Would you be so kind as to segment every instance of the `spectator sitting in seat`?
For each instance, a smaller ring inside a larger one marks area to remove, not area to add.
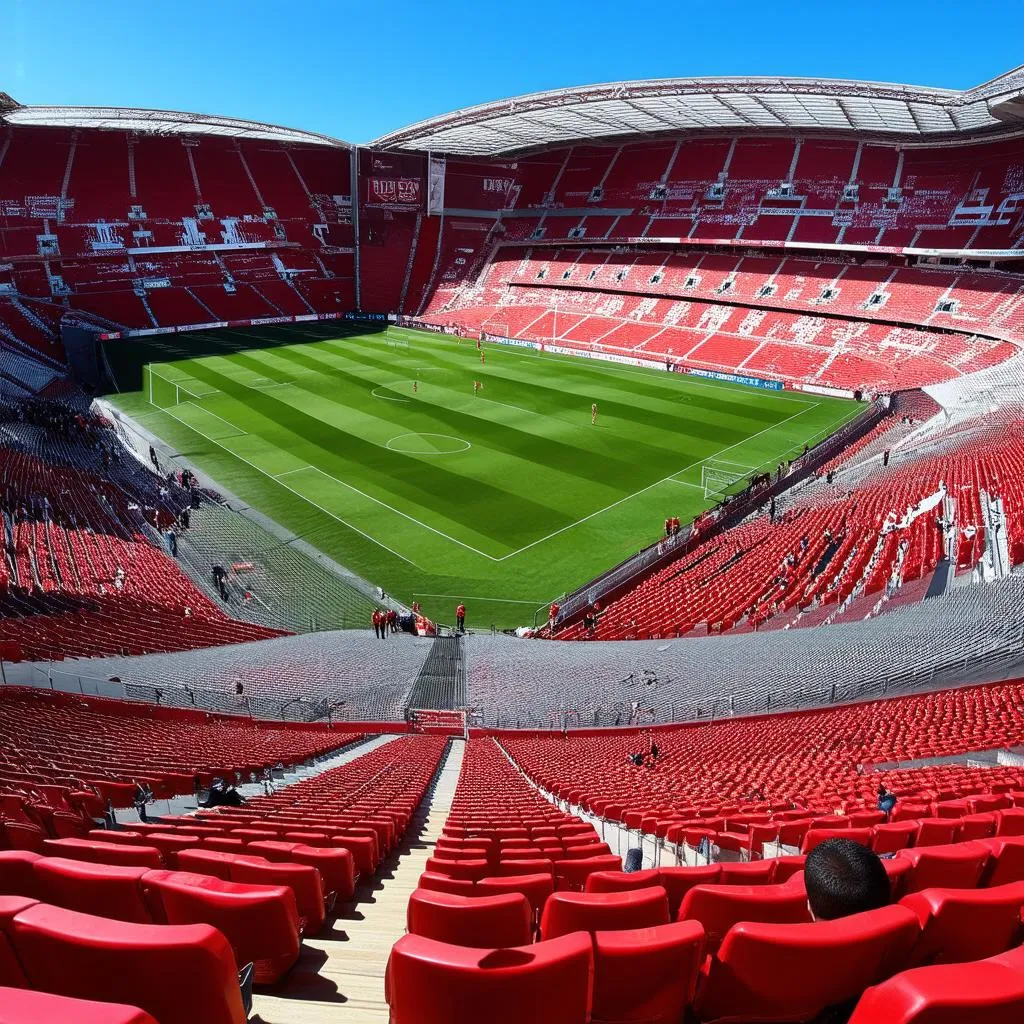
[[[895,794],[887,790],[884,783],[879,783],[877,798],[877,808],[885,813],[887,819],[889,819],[897,801]]]
[[[814,921],[833,920],[889,905],[891,897],[889,878],[881,861],[875,852],[853,840],[835,838],[827,840],[816,847],[807,856],[805,866],[805,884],[808,897],[808,907]]]

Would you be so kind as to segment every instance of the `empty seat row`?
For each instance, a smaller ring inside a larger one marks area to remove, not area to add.
[[[252,964],[255,983],[272,983],[282,977],[298,957],[301,939],[300,921],[293,889],[287,886],[229,882],[206,874],[82,862],[55,857],[42,857],[26,851],[0,852],[0,894],[38,900],[70,910],[136,924],[178,925],[206,924],[217,928],[229,941],[238,964]]]

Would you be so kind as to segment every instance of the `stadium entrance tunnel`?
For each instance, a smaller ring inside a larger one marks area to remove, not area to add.
[[[389,450],[405,454],[422,455],[452,455],[468,451],[472,446],[470,442],[455,436],[435,433],[404,433],[388,440],[385,447]]]

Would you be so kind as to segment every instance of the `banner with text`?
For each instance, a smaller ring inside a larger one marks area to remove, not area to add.
[[[755,377],[695,368],[686,368],[685,372],[691,375],[711,379],[742,384],[748,386],[770,390],[784,390],[784,385],[782,381],[769,380]]]
[[[370,207],[398,210],[410,210],[418,208],[421,204],[422,182],[417,178],[391,178],[369,177],[367,181],[367,192],[366,205]]]

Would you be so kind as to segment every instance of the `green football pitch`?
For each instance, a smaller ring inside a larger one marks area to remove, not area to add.
[[[756,470],[768,470],[829,434],[858,413],[857,403],[801,393],[775,392],[678,374],[486,344],[484,366],[473,342],[396,328],[351,332],[333,323],[218,331],[111,342],[105,350],[121,391],[107,398],[231,492],[340,563],[441,622],[452,622],[456,603],[465,600],[469,628],[530,624],[551,599],[583,583],[658,538],[667,516],[691,519]],[[597,423],[591,424],[591,404],[597,402]]]

